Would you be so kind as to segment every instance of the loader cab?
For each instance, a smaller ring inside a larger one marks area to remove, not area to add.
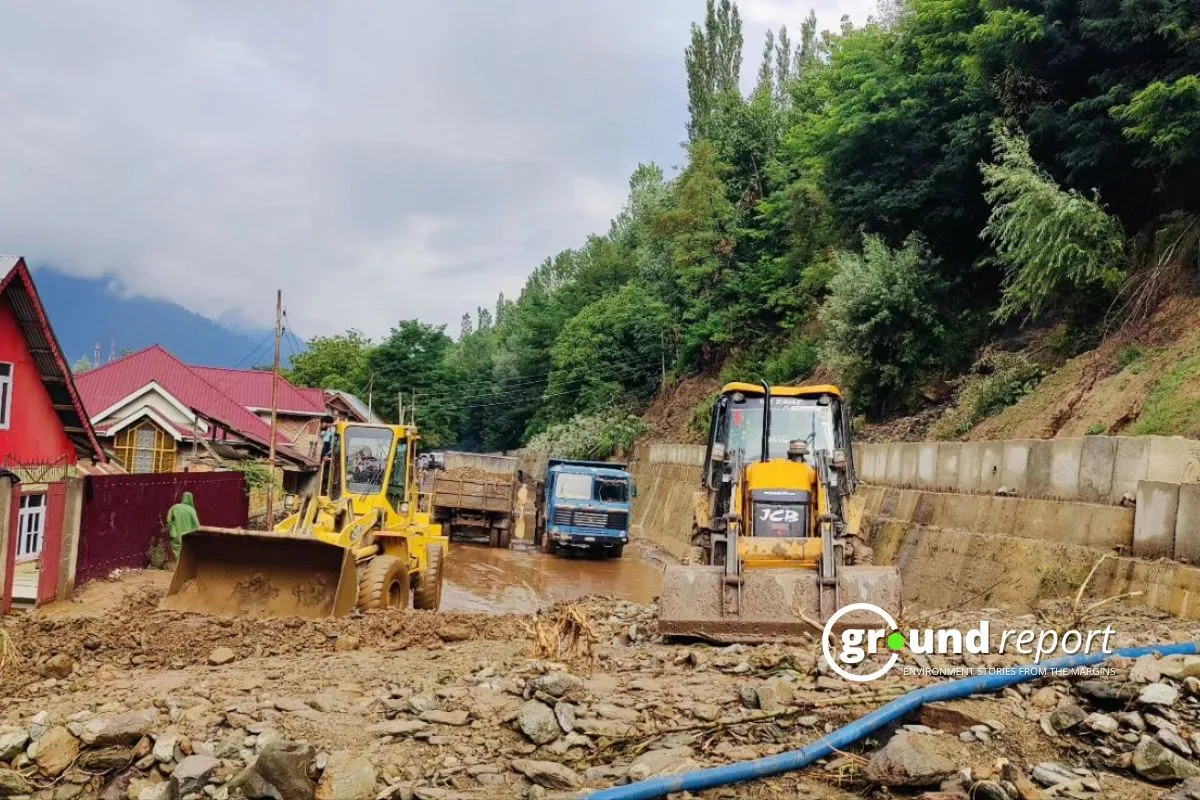
[[[330,490],[329,497],[335,501],[344,495],[349,495],[356,512],[361,514],[385,500],[391,515],[407,516],[414,491],[412,463],[415,440],[413,429],[406,426],[376,425],[338,422],[331,455]]]

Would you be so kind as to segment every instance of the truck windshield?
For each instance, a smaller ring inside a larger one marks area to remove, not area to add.
[[[627,502],[629,498],[629,488],[628,483],[625,479],[605,478],[598,478],[596,484],[596,494],[595,499],[604,502]]]
[[[771,427],[769,449],[769,458],[786,458],[789,441],[798,440],[806,441],[810,452],[833,449],[835,445],[832,404],[821,406],[815,398],[771,397]],[[763,397],[747,397],[743,403],[730,403],[729,408],[729,453],[741,451],[741,458],[746,462],[758,460],[762,454]]]
[[[390,429],[359,426],[351,426],[346,429],[345,469],[348,492],[352,494],[378,494],[382,490],[392,443],[393,435]]]
[[[592,476],[584,474],[560,473],[557,478],[555,485],[555,496],[561,499],[592,500]]]

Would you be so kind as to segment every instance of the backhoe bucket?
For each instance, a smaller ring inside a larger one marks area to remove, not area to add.
[[[307,535],[208,527],[202,527],[183,536],[181,553],[168,592],[159,606],[164,609],[212,614],[230,613],[257,616],[295,616],[313,618],[346,615],[356,606],[358,587],[353,552]]]
[[[671,565],[664,571],[659,606],[658,631],[661,635],[702,639],[719,643],[754,643],[798,640],[806,633],[820,634],[825,623],[840,607],[859,602],[872,603],[897,617],[903,596],[899,571],[893,566],[849,566],[840,568],[837,603],[829,602],[823,609],[819,601],[818,573],[814,570],[781,568],[749,569],[741,573],[740,598],[738,582],[726,580],[724,566],[679,566]],[[843,616],[836,624],[837,629],[858,624],[875,628],[880,622],[878,615],[856,611]]]

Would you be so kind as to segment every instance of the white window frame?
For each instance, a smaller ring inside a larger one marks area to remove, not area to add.
[[[40,556],[44,547],[47,517],[48,497],[46,493],[21,494],[17,531],[17,544],[16,557],[18,561],[34,560]],[[36,537],[33,541],[33,550],[26,546],[27,537],[35,533]],[[38,505],[34,506],[31,502],[33,498],[38,498]]]
[[[9,430],[11,421],[14,371],[15,365],[11,362],[0,361],[0,367],[7,367],[7,375],[0,374],[0,430]]]

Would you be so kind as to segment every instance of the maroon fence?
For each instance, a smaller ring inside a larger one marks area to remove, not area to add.
[[[143,568],[148,565],[151,546],[164,535],[166,513],[185,491],[192,492],[200,524],[222,527],[246,527],[248,520],[248,494],[243,474],[236,472],[214,472],[210,473],[170,473],[127,475],[87,476],[85,483],[76,573],[76,584],[103,577],[118,568]]]

